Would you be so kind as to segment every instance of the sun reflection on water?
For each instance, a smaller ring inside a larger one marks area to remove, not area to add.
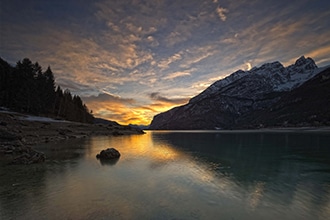
[[[330,186],[327,181],[329,175],[325,172],[328,168],[328,164],[318,164],[314,161],[306,166],[306,160],[300,161],[296,155],[290,156],[293,151],[285,152],[291,142],[296,143],[302,138],[291,140],[289,136],[284,137],[282,145],[281,136],[213,134],[149,132],[144,135],[109,137],[96,137],[80,140],[74,140],[52,145],[46,145],[40,149],[48,155],[47,163],[43,167],[43,173],[37,172],[32,175],[27,172],[6,172],[0,169],[0,174],[10,176],[6,179],[16,181],[7,183],[0,179],[0,210],[4,213],[2,217],[9,217],[14,211],[16,219],[31,219],[44,215],[51,219],[220,219],[296,219],[310,219],[315,216],[324,220],[330,213]],[[114,163],[103,163],[96,159],[96,154],[109,147],[115,147],[121,154],[120,159]],[[35,174],[39,173],[37,181],[32,181]],[[277,146],[286,146],[284,150]],[[10,195],[26,195],[16,197]],[[268,143],[275,143],[274,147]],[[9,169],[16,170],[15,166]],[[7,189],[10,193],[2,190]]]
[[[265,187],[266,183],[264,182],[257,182],[252,188],[252,189],[249,196],[249,203],[248,203],[252,210],[255,210],[260,203],[264,195]]]

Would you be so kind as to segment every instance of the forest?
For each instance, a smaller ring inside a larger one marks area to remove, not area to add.
[[[33,63],[29,58],[25,58],[21,61],[17,61],[16,66],[12,66],[0,57],[0,107],[4,107],[17,112],[41,116],[44,116],[78,122],[87,123],[93,123],[94,118],[91,112],[83,102],[79,96],[70,94],[72,93],[67,89],[63,91],[59,85],[56,88],[54,74],[49,66],[44,72],[38,62]]]

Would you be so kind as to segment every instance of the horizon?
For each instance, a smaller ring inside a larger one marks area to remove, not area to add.
[[[220,81],[228,77],[232,74],[238,71],[244,71],[245,73],[250,74],[253,69],[257,69],[266,64],[274,63],[275,62],[280,62],[278,61],[272,61],[274,62],[265,63],[258,66],[254,66],[249,68],[248,70],[244,70],[240,69],[235,71],[235,72],[231,73],[220,79],[210,84],[210,86],[218,81]],[[178,107],[183,106],[189,103],[191,99],[195,97],[200,94],[200,93],[195,96],[190,98],[187,102],[179,105],[174,106],[164,111],[157,114],[163,113],[171,110],[174,108]],[[152,121],[151,120],[149,124],[136,124],[132,123],[126,124],[120,124],[123,125],[129,125],[143,127],[149,127]],[[115,120],[107,119],[100,117],[95,117],[95,119],[99,119],[108,121],[113,122],[118,122]],[[323,66],[317,66],[318,69],[324,69],[330,67],[330,65],[327,65]],[[302,58],[307,59],[312,59],[314,62],[315,63],[314,59],[310,57],[305,57],[303,54],[301,57],[297,58],[297,60]],[[286,68],[290,66],[295,64],[295,62],[293,63],[282,67]],[[13,67],[15,67],[15,64],[11,63],[8,64],[12,66]],[[16,62],[20,62],[23,60],[20,60]],[[57,87],[60,85],[54,85]],[[210,87],[208,85],[208,87],[206,89]],[[1,59],[3,58],[1,57],[0,57]],[[283,65],[282,62],[281,64]],[[30,116],[33,117],[35,116]],[[27,59],[29,59],[28,57]],[[204,89],[203,91],[205,91]],[[0,107],[1,109],[1,105]],[[91,108],[90,110],[92,110]],[[156,116],[155,114],[154,116]],[[56,91],[56,88],[55,89]]]
[[[330,18],[330,2],[320,1],[294,1],[289,3],[285,1],[242,1],[238,2],[211,0],[199,0],[174,2],[162,0],[155,2],[133,0],[117,1],[65,1],[47,2],[39,0],[31,0],[26,7],[18,7],[23,3],[17,0],[12,1],[0,0],[0,24],[2,32],[0,43],[0,57],[12,64],[26,57],[40,64],[44,70],[50,65],[56,78],[56,85],[69,90],[74,94],[79,95],[96,117],[114,121],[123,124],[149,125],[154,115],[186,103],[213,83],[240,69],[245,71],[261,64],[280,61],[285,67],[292,64],[302,56],[311,57],[319,67],[330,66]]]

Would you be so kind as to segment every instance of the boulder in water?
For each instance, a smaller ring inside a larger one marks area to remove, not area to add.
[[[105,150],[103,150],[98,154],[95,156],[99,159],[107,159],[105,160],[117,159],[121,156],[120,155],[119,151],[114,148],[109,148]]]

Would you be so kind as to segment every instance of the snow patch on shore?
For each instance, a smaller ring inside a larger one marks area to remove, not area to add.
[[[68,121],[62,120],[58,120],[51,118],[45,117],[35,116],[27,115],[25,116],[19,117],[19,119],[23,120],[32,121],[47,122],[70,122]]]
[[[70,121],[62,120],[53,119],[53,118],[37,116],[27,115],[20,113],[12,111],[9,109],[4,107],[0,107],[0,113],[11,114],[19,116],[18,119],[22,120],[31,121],[48,122],[64,122],[71,123]]]

